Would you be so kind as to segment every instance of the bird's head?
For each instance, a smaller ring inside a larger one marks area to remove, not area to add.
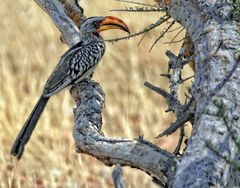
[[[120,19],[116,17],[111,16],[107,16],[105,17],[90,17],[85,20],[82,24],[80,28],[80,32],[83,34],[90,33],[99,33],[106,30],[113,29],[119,29],[127,32],[130,33],[130,32],[126,24]]]

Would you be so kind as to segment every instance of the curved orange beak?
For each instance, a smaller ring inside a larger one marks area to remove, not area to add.
[[[98,30],[96,31],[99,32],[100,32],[111,29],[119,29],[124,31],[130,33],[130,32],[127,25],[120,19],[116,17],[110,16],[106,16],[104,20],[100,23],[100,26]]]

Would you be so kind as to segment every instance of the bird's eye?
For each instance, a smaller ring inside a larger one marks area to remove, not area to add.
[[[100,25],[100,22],[94,22],[95,29],[96,27],[97,29]]]

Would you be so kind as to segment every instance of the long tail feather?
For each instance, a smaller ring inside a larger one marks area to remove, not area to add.
[[[18,160],[20,160],[24,151],[24,148],[27,143],[28,142],[35,127],[47,103],[49,98],[47,96],[47,98],[42,95],[39,99],[37,103],[26,121],[24,125],[20,131],[15,141],[12,146],[11,151],[10,150],[11,155],[16,156]]]

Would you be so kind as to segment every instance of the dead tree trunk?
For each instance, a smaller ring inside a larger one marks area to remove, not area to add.
[[[196,68],[194,85],[192,90],[196,103],[196,109],[192,135],[188,142],[187,148],[180,163],[177,168],[174,181],[172,183],[173,187],[202,187],[217,186],[221,187],[226,186],[233,181],[228,177],[231,176],[230,165],[223,159],[234,160],[238,154],[238,147],[236,144],[236,135],[240,135],[240,66],[238,66],[240,60],[239,51],[240,46],[239,25],[232,19],[233,11],[233,2],[229,1],[196,0],[184,1],[176,1],[172,0],[169,4],[158,1],[169,13],[173,17],[181,23],[185,27],[193,42],[194,46]],[[222,158],[218,155],[225,156]]]
[[[214,186],[219,187],[230,186],[240,186],[237,175],[238,171],[232,166],[232,161],[239,158],[239,146],[237,137],[240,133],[240,52],[239,54],[240,45],[239,26],[233,18],[233,1],[225,0],[157,0],[157,3],[173,18],[185,27],[194,45],[194,60],[196,65],[195,80],[192,92],[196,107],[194,114],[193,130],[184,154],[180,157],[163,150],[140,137],[134,140],[117,138],[108,138],[101,133],[102,119],[101,113],[104,105],[104,94],[100,86],[95,82],[90,80],[86,80],[73,87],[71,91],[77,105],[75,111],[75,123],[73,135],[75,140],[76,147],[78,152],[88,154],[97,158],[107,165],[112,165],[117,164],[130,166],[144,171],[160,181],[163,186],[176,187],[207,187]],[[81,8],[75,5],[76,1],[60,1],[70,6],[65,6],[65,11],[62,5],[58,0],[34,0],[45,9],[56,25],[61,32],[64,40],[70,46],[74,44],[78,41],[78,30],[73,21],[75,17],[70,15],[78,15],[80,19],[83,13]],[[76,7],[78,11],[74,12]]]

